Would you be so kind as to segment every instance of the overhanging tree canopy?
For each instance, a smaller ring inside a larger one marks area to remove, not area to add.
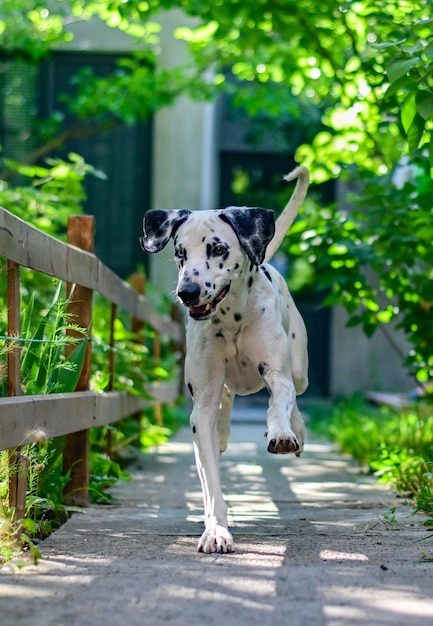
[[[354,323],[361,323],[369,335],[381,324],[397,318],[413,347],[406,361],[422,384],[433,379],[433,325],[431,321],[433,302],[432,224],[433,106],[433,5],[430,0],[373,0],[316,2],[309,0],[50,0],[9,0],[0,6],[1,47],[7,56],[38,63],[54,47],[72,39],[67,24],[96,17],[132,36],[136,53],[122,60],[110,79],[100,79],[85,70],[76,78],[76,95],[66,103],[76,120],[76,126],[93,124],[95,130],[111,125],[132,123],[173,102],[182,93],[197,98],[212,97],[219,89],[234,87],[229,74],[236,78],[234,99],[253,114],[263,110],[275,118],[288,113],[299,120],[313,103],[322,113],[323,127],[308,145],[299,146],[296,158],[310,168],[315,181],[352,174],[364,181],[364,191],[355,198],[359,210],[351,215],[318,209],[309,212],[301,251],[318,270],[316,279],[331,292],[330,301],[344,303]],[[191,63],[167,70],[159,66],[158,15],[169,9],[179,9],[197,22],[178,29],[172,35],[186,42],[191,52]],[[47,154],[56,141],[66,140],[69,135],[59,136],[52,124],[52,135],[35,155]],[[410,175],[397,184],[393,173],[402,165],[402,157]],[[366,267],[375,267],[379,282],[372,284]]]
[[[344,165],[358,163],[379,173],[390,171],[407,147],[412,154],[421,146],[430,147],[430,134],[433,111],[433,45],[432,32],[433,8],[429,0],[366,0],[342,3],[334,0],[325,3],[306,0],[227,0],[217,2],[190,0],[66,1],[10,0],[0,8],[1,49],[9,54],[35,60],[49,53],[52,48],[72,39],[68,26],[72,22],[99,17],[111,27],[122,30],[135,40],[136,55],[122,62],[116,74],[108,80],[99,80],[86,74],[76,81],[79,96],[68,104],[78,118],[130,123],[172,102],[182,92],[206,98],[224,84],[227,67],[243,84],[236,97],[253,113],[263,108],[275,116],[288,112],[301,117],[303,106],[311,102],[325,110],[323,121],[327,127],[310,146],[300,149],[299,156],[311,168],[317,181],[338,175]],[[158,69],[158,14],[179,7],[186,15],[197,18],[197,27],[178,28],[172,36],[186,40],[192,53],[193,63],[171,70]],[[213,84],[209,83],[209,68],[213,74]],[[272,91],[265,88],[272,83]]]

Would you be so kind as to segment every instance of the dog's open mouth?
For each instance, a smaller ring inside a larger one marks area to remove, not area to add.
[[[189,312],[191,317],[196,320],[203,320],[210,316],[211,314],[215,312],[218,305],[224,298],[230,290],[230,283],[222,289],[214,300],[210,303],[203,305],[197,306],[193,306],[189,307]]]

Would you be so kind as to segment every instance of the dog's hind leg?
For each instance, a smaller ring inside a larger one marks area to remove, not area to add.
[[[288,337],[290,342],[291,364],[291,372],[297,395],[304,393],[308,386],[308,362],[307,339],[307,334],[305,324],[290,294],[288,294],[290,311],[290,322],[288,332]]]
[[[227,448],[230,432],[230,422],[235,394],[229,391],[227,387],[224,386],[218,418],[218,429],[220,441],[219,443],[220,447],[220,453],[224,452]]]

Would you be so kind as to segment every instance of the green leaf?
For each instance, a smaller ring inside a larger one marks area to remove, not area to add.
[[[405,38],[403,38],[396,41],[388,42],[383,42],[378,44],[374,44],[372,47],[375,49],[380,50],[394,48],[398,49],[399,45],[404,43],[408,40]]]
[[[370,311],[374,311],[374,312],[378,311],[379,307],[379,305],[375,301],[370,298],[364,298],[363,301],[364,306]]]
[[[433,179],[433,137],[431,136],[429,142],[427,146],[428,152],[428,157],[430,168],[430,178]]]
[[[44,348],[41,354],[38,371],[36,378],[36,383],[39,393],[46,393],[48,377],[49,372],[48,372],[50,356],[52,348],[48,343]]]
[[[431,91],[423,90],[419,90],[416,94],[415,98],[416,106],[416,110],[421,117],[426,121],[433,117],[433,94]]]
[[[85,340],[81,340],[68,357],[67,361],[58,369],[58,373],[57,382],[59,386],[59,391],[64,393],[73,392],[78,382],[84,362],[88,341],[88,337]],[[70,367],[66,364],[73,365]]]
[[[34,365],[41,362],[41,353],[43,350],[43,345],[42,341],[46,325],[46,318],[41,320],[35,333],[31,338],[35,342],[30,342],[27,348],[21,367],[21,374],[24,381],[30,374]]]
[[[433,225],[426,225],[417,230],[415,234],[418,238],[427,240],[428,242],[432,241],[433,237]]]
[[[404,129],[407,135],[414,120],[417,110],[415,102],[415,95],[411,94],[405,101],[403,104],[401,112],[401,121]]]
[[[378,320],[383,323],[389,323],[394,316],[392,307],[387,307],[387,308],[383,310],[378,312],[377,315]]]
[[[386,88],[385,96],[387,99],[401,91],[406,93],[411,92],[415,92],[418,88],[418,80],[414,77],[408,76],[404,76],[399,79],[389,84],[388,88]]]
[[[404,58],[394,59],[388,64],[385,67],[386,72],[391,83],[408,74],[422,59],[415,57],[408,59]]]
[[[377,325],[373,323],[364,323],[363,328],[364,332],[368,338],[371,338],[377,329]]]
[[[46,386],[45,393],[52,393],[57,391],[58,380],[59,372],[64,346],[62,345],[51,346],[50,358],[49,363],[49,369],[48,373]]]
[[[342,255],[347,254],[348,250],[347,246],[343,244],[338,242],[334,242],[328,249],[328,254],[332,256],[333,255]]]
[[[433,57],[433,42],[432,42],[428,44],[424,50],[424,54],[425,54],[427,58],[432,59]]]
[[[408,131],[407,136],[409,152],[413,153],[417,150],[419,146],[424,133],[424,128],[425,128],[423,119],[417,114],[416,114],[413,122]]]
[[[32,320],[34,306],[35,296],[35,292],[33,292],[30,297],[29,302],[25,309],[23,317],[21,326],[23,337],[27,337],[30,333],[30,329]]]
[[[354,327],[362,323],[363,319],[361,315],[354,315],[347,321],[346,326],[349,327]]]

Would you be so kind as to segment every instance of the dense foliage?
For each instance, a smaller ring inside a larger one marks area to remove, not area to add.
[[[287,245],[292,254],[301,256],[305,254],[314,268],[314,285],[327,293],[325,303],[330,304],[343,304],[349,314],[349,326],[361,324],[366,335],[371,336],[381,324],[384,329],[392,320],[403,330],[411,347],[407,354],[402,353],[394,341],[396,356],[404,363],[415,382],[428,391],[433,375],[433,354],[431,348],[432,331],[433,276],[431,243],[433,232],[431,194],[433,184],[428,173],[419,168],[413,179],[406,182],[402,188],[396,186],[389,174],[378,177],[364,176],[362,192],[349,196],[353,203],[349,211],[331,207],[304,206],[301,218],[292,229],[291,240]],[[392,342],[393,330],[386,334]]]
[[[235,103],[246,108],[251,116],[293,120],[288,130],[314,110],[321,114],[321,129],[297,150],[297,160],[310,167],[315,183],[335,177],[359,182],[357,194],[352,197],[355,212],[334,209],[307,211],[303,224],[308,227],[300,252],[313,267],[325,286],[333,286],[329,302],[345,304],[351,317],[351,324],[361,323],[368,334],[394,317],[407,334],[414,352],[404,357],[420,383],[432,379],[431,347],[433,327],[428,321],[431,304],[432,261],[428,243],[431,238],[433,153],[431,135],[433,112],[433,7],[428,0],[383,0],[316,3],[308,0],[230,0],[226,2],[198,2],[194,0],[66,1],[49,3],[37,0],[11,0],[0,7],[0,28],[3,50],[8,57],[35,64],[53,48],[73,39],[71,24],[96,18],[130,36],[132,54],[122,59],[112,77],[98,78],[85,68],[75,77],[75,93],[63,102],[75,123],[65,127],[63,117],[58,113],[33,128],[40,147],[29,157],[30,162],[82,132],[97,132],[121,124],[130,124],[171,103],[182,93],[201,98],[212,97],[222,88],[231,91]],[[176,67],[164,68],[160,62],[160,15],[174,8],[185,13],[185,25],[173,31],[173,37],[184,41],[190,50],[190,60]]]

